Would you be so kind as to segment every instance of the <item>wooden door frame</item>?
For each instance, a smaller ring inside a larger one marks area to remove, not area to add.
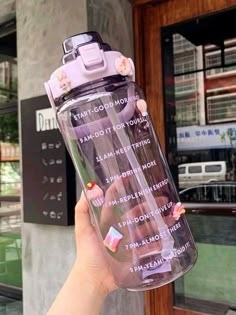
[[[235,7],[235,0],[133,0],[133,14],[134,36],[134,50],[136,69],[136,80],[143,89],[145,93],[149,106],[149,111],[160,140],[163,150],[165,150],[165,132],[163,92],[162,60],[161,49],[161,27],[178,23],[186,20],[233,7]],[[174,306],[173,284],[169,284],[163,287],[145,292],[145,315],[208,315],[205,314],[182,309]]]

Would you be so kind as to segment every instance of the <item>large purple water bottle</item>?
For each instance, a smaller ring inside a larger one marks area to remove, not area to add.
[[[73,36],[65,40],[63,44],[64,50],[63,65],[52,73],[49,81],[45,85],[50,102],[55,112],[59,127],[78,173],[96,225],[99,238],[104,246],[104,251],[118,285],[131,290],[142,290],[158,287],[168,283],[178,278],[191,269],[196,260],[197,254],[194,242],[186,220],[184,207],[180,202],[166,161],[162,152],[148,113],[147,106],[143,93],[134,81],[134,66],[132,60],[123,56],[120,52],[112,50],[110,46],[104,43],[97,32],[88,32]]]

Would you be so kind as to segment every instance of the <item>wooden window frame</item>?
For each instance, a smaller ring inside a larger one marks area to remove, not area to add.
[[[148,101],[150,114],[154,123],[155,128],[159,137],[162,148],[165,151],[165,128],[156,122],[164,121],[164,99],[163,92],[162,79],[161,32],[161,27],[166,26],[211,13],[221,10],[227,9],[235,6],[235,0],[230,0],[226,1],[222,0],[195,0],[195,5],[193,6],[193,0],[133,0],[134,45],[136,72],[136,79],[138,83],[143,89]],[[183,309],[174,306],[174,297],[172,283],[157,289],[145,292],[145,315],[208,315],[206,314]],[[156,6],[155,13],[151,12],[154,6]]]

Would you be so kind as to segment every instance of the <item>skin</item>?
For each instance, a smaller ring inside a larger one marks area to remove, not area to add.
[[[77,253],[74,265],[67,279],[47,314],[48,315],[99,315],[104,301],[106,297],[109,293],[117,288],[114,278],[107,262],[104,257],[104,248],[96,233],[94,226],[92,225],[87,201],[83,193],[75,208],[75,229],[76,247]],[[141,224],[138,229],[133,229],[129,231],[125,228],[121,230],[124,235],[124,240],[131,232],[133,239],[143,239],[147,234],[150,235],[156,231],[156,225],[154,220]],[[129,263],[125,269],[124,262],[121,269],[119,262],[110,258],[112,265],[116,270],[120,270],[119,275],[119,280],[126,279],[126,283],[134,283],[138,281],[136,273],[126,273],[129,268]],[[115,223],[117,218],[113,216],[113,212],[111,208],[103,206],[101,217],[101,225],[108,226]],[[142,205],[136,206],[122,216],[119,220],[122,221],[122,217],[125,219],[138,217],[147,206],[144,202]],[[119,180],[107,190],[105,197],[106,202],[113,200],[123,181]],[[142,255],[149,251],[156,249],[161,249],[161,241],[140,248],[135,251],[137,255]],[[156,199],[159,205],[167,203],[167,197],[161,196]],[[170,214],[165,220],[167,225],[171,225],[176,222]],[[128,251],[122,252],[122,256],[128,255]],[[117,252],[118,253],[122,247],[120,247]],[[127,260],[132,262],[132,259]]]
[[[87,202],[83,194],[82,194],[80,199],[75,208],[75,230],[77,254],[74,265],[65,283],[47,314],[48,315],[99,315],[105,298],[109,293],[117,288],[111,272],[104,258],[102,247],[90,219]]]

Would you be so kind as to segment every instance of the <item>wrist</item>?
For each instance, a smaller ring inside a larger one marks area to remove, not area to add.
[[[92,281],[79,267],[75,265],[72,269],[65,283],[54,302],[47,315],[65,315],[63,314],[72,315],[84,314],[89,315],[99,315],[101,311],[104,300],[106,296],[106,292],[96,281]]]
[[[78,282],[78,283],[82,288],[82,289],[87,291],[87,292],[91,297],[95,296],[96,298],[96,302],[101,301],[101,305],[103,303],[106,297],[109,293],[109,291],[104,285],[102,280],[105,280],[99,277],[95,277],[84,268],[80,266],[80,264],[75,263],[75,264],[72,269],[71,274],[71,278]]]

